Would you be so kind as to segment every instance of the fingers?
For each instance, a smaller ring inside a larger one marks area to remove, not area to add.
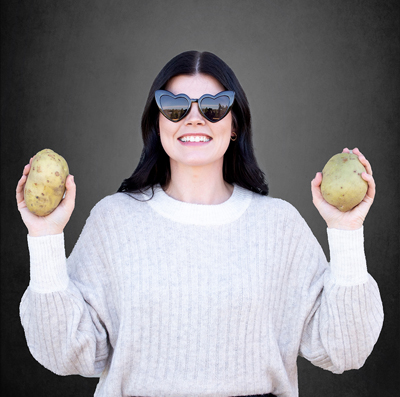
[[[368,174],[371,175],[373,174],[372,169],[372,168],[369,162],[365,157],[360,151],[358,148],[354,148],[352,151],[347,148],[344,148],[343,151],[345,153],[352,153],[358,156],[359,160],[363,165],[365,167]]]
[[[353,151],[353,153],[357,155],[359,159],[359,160],[363,165],[365,167],[368,174],[371,175],[373,174],[371,166],[369,162],[365,157],[359,150],[358,148],[354,148]]]
[[[368,184],[368,190],[367,188],[366,199],[367,197],[370,202],[371,205],[373,201],[375,196],[376,190],[376,185],[374,179],[370,174],[363,172],[361,176]]]
[[[365,167],[366,171],[365,173],[363,172],[361,176],[367,183],[368,181],[368,189],[366,194],[366,198],[370,205],[373,201],[375,196],[376,191],[376,187],[374,179],[372,176],[373,174],[372,168],[369,162],[365,157],[360,151],[358,148],[354,148],[352,151],[353,154],[357,155],[359,160],[364,167]],[[350,154],[350,149],[346,148],[342,151]]]

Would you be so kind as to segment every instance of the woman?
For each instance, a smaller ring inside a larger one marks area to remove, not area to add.
[[[95,396],[239,396],[271,393],[277,396],[298,396],[296,359],[299,354],[321,367],[336,373],[362,366],[377,340],[382,324],[383,312],[377,284],[367,272],[363,246],[363,222],[375,196],[375,186],[370,165],[357,148],[353,150],[368,171],[361,176],[368,182],[368,191],[362,203],[345,214],[323,201],[320,190],[321,173],[317,173],[311,184],[314,203],[327,224],[331,258],[329,266],[316,239],[297,211],[289,203],[268,197],[268,188],[254,158],[251,139],[250,113],[245,94],[231,69],[214,54],[191,51],[177,56],[164,67],[153,83],[142,118],[144,149],[138,166],[132,176],[123,182],[118,192],[100,201],[94,208],[70,257],[65,260],[63,230],[74,208],[75,186],[72,175],[67,178],[65,199],[53,213],[44,218],[37,218],[28,211],[23,200],[23,189],[30,167],[26,166],[17,187],[18,207],[29,232],[28,238],[31,260],[31,282],[21,301],[21,318],[30,350],[38,361],[57,374],[100,375]]]

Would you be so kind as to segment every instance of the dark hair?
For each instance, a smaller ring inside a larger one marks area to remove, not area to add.
[[[159,110],[155,101],[155,91],[165,88],[171,78],[178,75],[194,75],[199,73],[208,75],[213,77],[221,83],[225,89],[235,92],[235,100],[231,112],[237,138],[236,142],[232,140],[224,156],[223,169],[223,178],[228,183],[234,183],[244,188],[263,195],[268,195],[268,186],[264,178],[264,174],[260,169],[255,158],[252,141],[251,120],[249,105],[245,94],[234,73],[225,62],[215,55],[209,52],[187,51],[176,56],[165,65],[152,84],[143,113],[141,122],[142,136],[144,145],[139,163],[132,175],[123,181],[118,191],[127,193],[142,192],[150,187],[152,190],[157,183],[163,186],[169,183],[171,176],[169,158],[162,146],[159,136]]]

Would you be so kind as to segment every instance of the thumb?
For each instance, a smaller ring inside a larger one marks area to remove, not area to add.
[[[66,182],[66,189],[65,196],[62,202],[62,204],[67,211],[71,214],[73,211],[75,206],[76,190],[76,185],[74,181],[74,176],[72,175],[68,175]]]
[[[323,199],[320,186],[322,181],[322,174],[321,172],[317,172],[315,177],[311,182],[311,188],[314,205],[318,206],[318,205]]]

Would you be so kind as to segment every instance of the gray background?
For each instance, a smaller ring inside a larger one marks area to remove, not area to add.
[[[65,231],[67,255],[69,254],[93,205],[104,196],[113,193],[136,166],[141,151],[140,118],[151,83],[164,64],[179,52],[193,49],[214,52],[232,67],[248,96],[253,116],[254,143],[258,160],[269,181],[271,196],[284,198],[297,208],[313,230],[328,256],[325,225],[311,202],[310,181],[330,157],[345,148],[358,146],[372,164],[377,185],[377,197],[365,224],[365,245],[370,271],[380,286],[385,309],[385,324],[377,345],[362,369],[335,376],[299,359],[300,396],[395,396],[399,391],[399,275],[398,271],[399,225],[399,8],[396,1],[190,1],[8,1],[2,1],[1,125],[1,347],[2,389],[9,396],[92,396],[97,381],[76,376],[60,377],[43,368],[30,356],[19,320],[19,301],[29,282],[29,261],[25,229],[15,205],[15,187],[24,166],[35,153],[44,148],[51,148],[66,158],[78,187],[76,209]]]

